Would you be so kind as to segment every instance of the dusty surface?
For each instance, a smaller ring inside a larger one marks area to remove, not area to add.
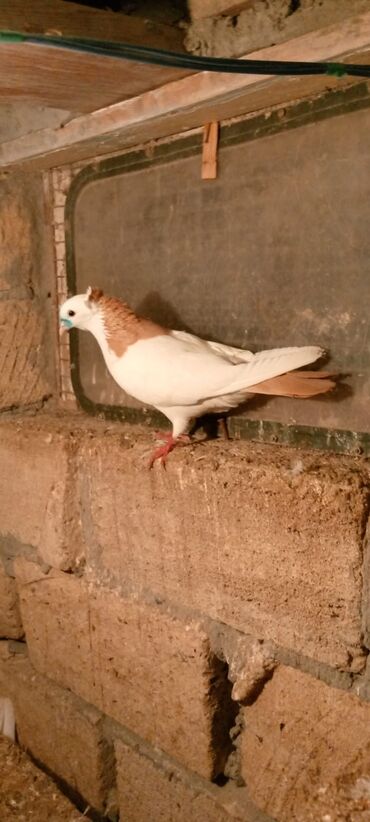
[[[296,818],[297,822],[370,822],[370,789],[369,768],[362,770],[360,765],[359,769],[354,768],[351,772],[340,777],[333,783],[324,786],[316,793],[312,793],[311,808],[305,810],[302,815],[299,811]]]
[[[0,791],[0,816],[1,822],[76,822],[85,818],[79,813],[59,791],[55,784],[33,764],[27,756],[17,747],[4,737],[0,735],[0,772],[1,776]]]

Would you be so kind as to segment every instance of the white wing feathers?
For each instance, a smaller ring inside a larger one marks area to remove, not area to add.
[[[237,392],[248,392],[248,388],[262,382],[313,362],[323,354],[319,347],[286,348],[260,352],[255,355],[230,347],[201,340],[192,335],[176,331],[166,335],[140,341],[129,348],[122,360],[118,361],[112,373],[117,382],[129,393],[141,401],[157,407],[192,406],[211,398],[215,399]]]
[[[283,348],[261,351],[254,354],[249,351],[210,341],[206,341],[186,332],[172,331],[170,335],[183,344],[183,350],[188,352],[214,354],[220,362],[229,363],[237,367],[227,370],[228,380],[226,379],[222,386],[214,386],[212,390],[207,378],[210,374],[205,361],[204,362],[204,375],[203,392],[197,399],[200,400],[223,395],[243,391],[259,383],[312,363],[321,357],[324,352],[320,347],[314,346]],[[192,396],[187,402],[193,402],[196,398]],[[200,355],[199,360],[200,367],[202,358]]]
[[[251,361],[255,355],[248,350],[237,348],[213,341],[207,341],[199,338],[187,332],[172,330],[171,335],[177,339],[186,343],[195,349],[202,350],[206,347],[226,360],[233,364]]]

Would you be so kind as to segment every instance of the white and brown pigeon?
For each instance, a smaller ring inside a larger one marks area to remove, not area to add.
[[[319,359],[324,353],[320,347],[314,346],[281,348],[255,353],[199,338],[187,332],[167,329],[152,321],[136,315],[124,301],[106,296],[100,289],[89,288],[86,293],[71,297],[60,308],[61,331],[75,327],[92,333],[100,346],[107,368],[114,379],[123,390],[145,405],[150,405],[164,414],[172,424],[172,432],[165,436],[165,443],[156,449],[150,460],[150,468],[159,457],[164,465],[171,450],[185,439],[193,420],[208,413],[223,413],[245,402],[250,395],[258,394],[307,398],[330,391],[336,385],[327,372],[301,371],[295,370]]]

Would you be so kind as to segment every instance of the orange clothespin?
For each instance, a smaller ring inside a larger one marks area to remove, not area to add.
[[[218,122],[213,122],[204,126],[203,139],[202,168],[201,178],[205,180],[216,179],[217,175],[217,154],[218,146],[219,124]]]

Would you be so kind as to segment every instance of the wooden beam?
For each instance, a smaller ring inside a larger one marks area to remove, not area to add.
[[[63,109],[77,114],[95,111],[123,100],[140,95],[149,90],[173,81],[190,73],[175,68],[150,65],[63,49],[34,44],[14,43],[0,43],[0,103],[25,102]]]
[[[43,45],[2,42],[0,46],[0,103],[11,103],[19,101],[66,110],[75,114],[87,113],[142,94],[147,91],[192,73],[168,67],[161,67],[53,48]],[[183,34],[176,28],[117,13],[96,10],[61,0],[33,0],[27,4],[22,0],[12,0],[8,3],[0,3],[0,29],[16,30],[27,34],[48,33],[88,37],[151,46],[176,51],[183,51]]]
[[[0,145],[0,168],[6,169],[20,165],[36,168],[47,168],[114,152],[154,139],[168,136],[202,126],[214,120],[221,120],[316,94],[325,89],[343,87],[348,83],[356,82],[353,78],[317,77],[290,78],[258,77],[251,75],[232,75],[203,72],[172,83],[133,99],[73,120],[61,128],[43,130]],[[320,61],[327,60],[370,63],[370,11],[324,29],[313,32],[286,43],[248,55],[251,59]]]
[[[184,51],[183,40],[185,35],[175,27],[130,15],[98,10],[61,0],[14,0],[5,3],[0,3],[0,30],[12,30],[28,34],[56,33],[61,35],[101,39],[155,47],[175,51]]]

